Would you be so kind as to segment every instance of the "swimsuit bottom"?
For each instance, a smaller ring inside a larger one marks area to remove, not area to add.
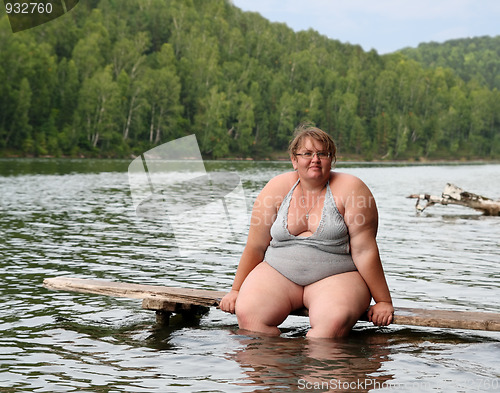
[[[284,276],[293,282],[299,285],[304,286],[311,284],[324,278],[338,274],[357,270],[350,253],[346,254],[335,254],[330,252],[326,252],[318,248],[307,245],[294,244],[293,246],[285,247],[268,247],[264,260],[272,267]]]

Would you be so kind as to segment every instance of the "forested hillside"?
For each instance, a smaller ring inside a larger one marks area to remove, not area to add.
[[[122,157],[140,153],[158,144],[192,133],[196,133],[203,155],[212,158],[248,157],[262,158],[285,149],[294,127],[301,121],[309,120],[332,134],[339,146],[339,154],[365,159],[474,158],[500,158],[500,92],[473,78],[457,76],[451,69],[443,67],[428,68],[400,53],[383,56],[329,39],[313,31],[295,33],[283,24],[271,23],[254,13],[244,13],[226,0],[85,0],[59,20],[12,35],[6,14],[0,16],[0,150],[5,155],[50,155]]]
[[[475,80],[491,89],[495,88],[500,90],[500,36],[492,37],[478,37],[452,40],[441,43],[422,43],[416,48],[407,48],[401,51],[405,55],[423,64],[428,67],[446,67],[451,68],[465,81]]]

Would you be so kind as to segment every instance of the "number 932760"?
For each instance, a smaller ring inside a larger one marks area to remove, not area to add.
[[[7,1],[5,4],[7,14],[48,14],[52,13],[53,7],[50,2],[42,3],[44,2],[17,2]]]

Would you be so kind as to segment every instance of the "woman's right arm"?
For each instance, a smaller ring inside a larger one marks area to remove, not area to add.
[[[259,263],[263,261],[266,250],[271,240],[270,229],[276,217],[278,207],[282,200],[279,196],[282,182],[279,176],[270,181],[262,190],[258,196],[253,206],[247,243],[242,254],[234,279],[231,291],[223,297],[220,303],[221,310],[232,313],[235,313],[235,305],[239,290],[245,279],[248,275]]]

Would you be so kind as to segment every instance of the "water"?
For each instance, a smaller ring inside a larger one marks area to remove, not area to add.
[[[359,323],[346,340],[309,340],[304,337],[308,327],[307,317],[291,317],[283,324],[281,337],[271,338],[249,336],[238,332],[235,316],[213,309],[198,321],[184,321],[176,316],[169,327],[156,328],[154,312],[142,310],[138,300],[48,290],[42,287],[43,278],[64,275],[150,284],[228,290],[246,239],[243,233],[212,251],[181,258],[171,233],[154,220],[139,219],[134,215],[126,171],[130,161],[68,160],[0,160],[1,219],[0,306],[0,391],[5,392],[64,392],[81,391],[104,392],[242,392],[305,391],[396,391],[471,392],[500,391],[500,333],[395,326],[379,329],[367,323]],[[454,206],[433,206],[418,216],[407,194],[428,192],[438,195],[448,181],[470,191],[498,198],[500,165],[413,166],[339,166],[338,170],[354,174],[366,182],[376,198],[380,213],[379,245],[389,284],[396,306],[500,312],[500,226],[498,217],[486,217],[470,209]],[[291,168],[286,162],[208,162],[208,170],[235,171],[241,176],[249,209],[258,192],[271,177]]]

